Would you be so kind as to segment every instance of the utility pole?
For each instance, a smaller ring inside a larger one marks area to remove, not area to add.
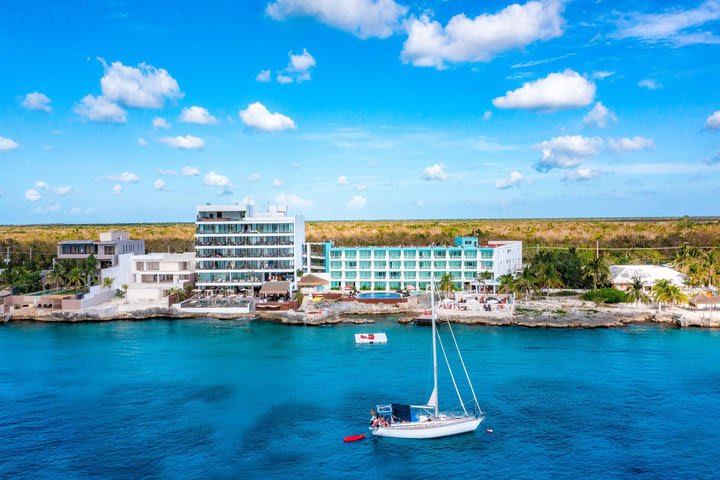
[[[596,240],[596,258],[599,258],[599,240]]]

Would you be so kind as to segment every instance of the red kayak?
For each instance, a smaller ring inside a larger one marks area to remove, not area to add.
[[[357,435],[353,435],[345,437],[344,437],[343,441],[347,443],[348,442],[353,442],[361,440],[366,438],[366,434],[359,434]]]

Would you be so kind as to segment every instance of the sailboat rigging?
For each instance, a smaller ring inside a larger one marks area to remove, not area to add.
[[[452,328],[448,322],[449,329],[473,397],[472,407],[472,414],[468,411],[457,386],[442,340],[437,331],[437,315],[435,307],[435,290],[433,282],[431,288],[432,340],[433,368],[433,389],[430,397],[425,405],[409,405],[399,404],[377,405],[377,411],[373,410],[370,429],[374,436],[416,439],[438,438],[475,431],[484,418],[461,353],[458,347]],[[438,392],[438,374],[437,349],[438,341],[449,371],[451,380],[459,399],[462,412],[441,412],[439,407]]]

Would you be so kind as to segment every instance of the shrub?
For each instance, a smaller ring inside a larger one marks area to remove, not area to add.
[[[568,297],[571,296],[577,296],[578,294],[577,292],[569,290],[560,290],[562,291],[555,292],[550,295],[553,296]]]
[[[604,288],[595,290],[589,291],[581,295],[581,300],[592,301],[598,303],[609,303],[607,304],[624,303],[628,302],[626,293],[614,288]]]

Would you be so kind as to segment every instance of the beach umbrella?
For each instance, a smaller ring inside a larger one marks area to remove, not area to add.
[[[414,290],[417,288],[414,285],[410,284],[411,285],[406,285],[406,289],[409,290]]]
[[[344,290],[349,291],[354,289],[354,287],[350,285],[346,285],[343,289]]]

